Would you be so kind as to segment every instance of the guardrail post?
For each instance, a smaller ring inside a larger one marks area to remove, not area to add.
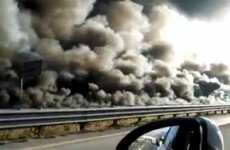
[[[230,113],[230,110],[228,108],[227,113]]]
[[[173,117],[176,118],[177,116],[177,114],[173,114]]]
[[[38,126],[37,129],[37,135],[40,139],[41,135],[41,126]]]
[[[118,120],[113,120],[113,126],[116,127],[118,126]]]
[[[224,110],[221,110],[221,114],[224,114]]]
[[[84,131],[85,129],[85,123],[79,123],[79,125],[80,131]]]
[[[156,119],[160,120],[162,116],[160,115],[156,117],[158,118]]]
[[[138,123],[139,123],[143,120],[142,119],[140,116],[138,119]]]
[[[188,114],[187,112],[186,116],[190,116],[189,112]]]

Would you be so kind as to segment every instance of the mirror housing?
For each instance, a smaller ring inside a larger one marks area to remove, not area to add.
[[[174,118],[170,119],[162,120],[147,124],[136,129],[131,132],[121,140],[116,149],[119,150],[128,150],[130,145],[137,139],[147,133],[151,131],[166,127],[175,126],[183,127],[185,129],[191,129],[196,133],[195,140],[192,144],[193,149],[200,150],[207,150],[211,149],[213,142],[209,142],[209,134],[211,133],[216,135],[220,137],[219,139],[220,139],[214,146],[218,145],[217,147],[221,150],[223,149],[223,140],[222,138],[221,140],[222,134],[218,132],[219,128],[209,120],[205,118]],[[161,139],[156,139],[151,141],[154,145],[160,146],[164,140],[163,138],[159,138]]]

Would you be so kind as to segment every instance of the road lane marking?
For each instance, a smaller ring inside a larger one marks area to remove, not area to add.
[[[110,135],[110,134],[108,135],[100,136],[89,138],[74,140],[62,142],[51,144],[49,144],[41,146],[27,147],[29,148],[17,149],[18,150],[39,150],[47,148],[51,148],[55,147],[60,146],[71,144],[81,143],[84,142],[96,140],[106,138],[113,137],[117,136],[124,135],[128,134],[130,132],[123,132],[121,133],[117,133]]]

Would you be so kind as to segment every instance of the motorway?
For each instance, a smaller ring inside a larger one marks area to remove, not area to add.
[[[29,140],[25,142],[11,143],[0,145],[0,150],[96,150],[114,150],[118,142],[130,131],[134,129],[134,127],[129,127],[131,128],[115,129],[104,132],[100,132],[83,134],[72,135],[63,137],[52,138],[48,139],[39,139]],[[219,126],[223,134],[225,142],[225,150],[230,150],[230,115],[225,115],[223,116],[218,116],[208,117],[211,119],[215,121]]]

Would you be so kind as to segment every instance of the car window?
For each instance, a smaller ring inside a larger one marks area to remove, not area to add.
[[[175,139],[176,136],[179,128],[179,126],[174,126],[176,127],[171,127],[165,137],[164,142],[163,142],[166,147],[171,147],[172,144],[174,139]]]

